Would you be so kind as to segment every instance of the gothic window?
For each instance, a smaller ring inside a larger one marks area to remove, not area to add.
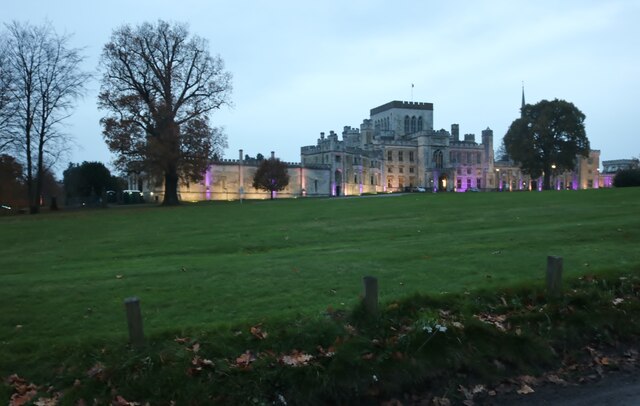
[[[414,153],[413,151],[409,151],[409,160],[410,162],[414,162]]]
[[[433,156],[433,160],[435,168],[439,169],[443,168],[443,154],[441,150],[438,150],[434,152]]]
[[[415,116],[414,115],[411,119],[411,133],[415,133],[417,130],[417,120]]]
[[[402,162],[403,160],[403,151],[398,151],[398,161]]]
[[[417,130],[419,131],[422,131],[423,129],[423,121],[422,117],[418,117],[418,121],[417,128],[418,126]]]
[[[404,117],[404,130],[405,134],[408,134],[410,131],[410,119],[408,115]]]
[[[481,154],[479,153],[477,153],[477,164],[481,164]]]
[[[393,159],[392,155],[392,151],[390,150],[388,150],[387,153],[387,159],[388,161],[392,161]]]

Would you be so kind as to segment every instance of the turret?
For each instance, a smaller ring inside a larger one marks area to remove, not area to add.
[[[453,139],[453,141],[457,141],[456,142],[460,141],[459,132],[459,124],[452,124],[451,127],[451,132]]]
[[[484,155],[486,164],[493,165],[494,161],[493,138],[493,131],[488,127],[482,131],[482,144],[484,148]]]

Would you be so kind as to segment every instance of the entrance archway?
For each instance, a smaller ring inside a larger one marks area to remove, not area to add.
[[[341,171],[337,170],[336,170],[334,175],[335,183],[335,196],[341,196],[342,190],[341,191],[342,179],[342,175]]]
[[[446,191],[447,189],[448,179],[446,174],[442,175],[438,178],[438,190],[441,191]]]

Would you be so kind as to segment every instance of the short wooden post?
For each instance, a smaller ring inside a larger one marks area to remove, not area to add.
[[[371,315],[375,315],[378,311],[378,283],[377,278],[370,276],[366,276],[363,278],[364,288],[364,305],[367,311]]]
[[[129,335],[129,343],[135,347],[140,347],[144,345],[144,337],[142,319],[140,307],[140,300],[136,297],[125,298],[126,313]]]
[[[559,256],[548,256],[547,261],[546,281],[547,291],[548,296],[557,297],[561,295],[562,287],[562,278],[563,262],[563,258]]]

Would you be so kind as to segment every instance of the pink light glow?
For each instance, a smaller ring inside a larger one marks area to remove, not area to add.
[[[205,195],[206,200],[211,200],[211,185],[213,176],[212,173],[212,168],[210,167],[209,166],[205,172],[205,186],[206,190]]]

